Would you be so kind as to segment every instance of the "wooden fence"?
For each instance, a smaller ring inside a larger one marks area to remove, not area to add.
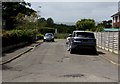
[[[98,47],[106,50],[114,53],[119,54],[120,46],[120,31],[118,32],[96,32],[94,33],[96,38],[97,45]]]

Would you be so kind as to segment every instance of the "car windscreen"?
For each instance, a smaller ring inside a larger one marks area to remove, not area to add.
[[[93,33],[83,32],[76,32],[76,36],[75,34],[76,37],[87,38],[95,38]]]

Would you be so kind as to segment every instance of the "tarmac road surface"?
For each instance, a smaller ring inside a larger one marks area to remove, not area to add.
[[[117,82],[118,80],[118,66],[115,65],[100,57],[104,54],[105,55],[107,55],[107,53],[98,53],[98,55],[90,54],[88,50],[86,50],[84,54],[82,53],[74,54],[70,54],[66,47],[65,40],[57,40],[54,42],[45,42],[40,45],[29,52],[11,62],[7,64],[3,65],[2,76],[3,77],[2,80],[4,82]],[[98,51],[100,52],[99,48]]]

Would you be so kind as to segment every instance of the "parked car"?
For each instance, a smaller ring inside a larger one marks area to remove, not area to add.
[[[66,39],[66,44],[68,44],[72,35],[73,34],[69,34],[69,35]]]
[[[43,41],[45,42],[46,41],[50,41],[54,42],[54,37],[53,33],[46,33],[44,36]]]
[[[96,52],[96,40],[94,35],[95,34],[91,32],[79,31],[73,31],[72,35],[70,39],[70,42],[68,44],[68,49],[72,55],[72,52],[73,54],[75,50],[84,49],[90,49],[91,51],[91,49]]]

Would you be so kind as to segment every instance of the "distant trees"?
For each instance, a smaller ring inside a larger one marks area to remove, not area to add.
[[[112,26],[112,20],[108,20],[108,21],[105,20],[101,22],[96,25],[96,23],[94,19],[80,19],[82,20],[78,20],[76,23],[76,29],[79,30],[83,30],[96,31],[103,31],[103,28],[111,28]]]
[[[43,18],[39,18],[37,21],[38,25],[38,28],[45,27],[47,24],[46,19],[42,17]]]
[[[108,20],[108,21],[105,20],[97,24],[96,29],[96,31],[103,31],[103,28],[112,28],[112,20]]]
[[[102,21],[101,25],[102,24],[104,28],[111,28],[112,26],[112,20],[108,20],[108,21],[104,20],[105,21]]]
[[[72,31],[76,30],[76,29],[75,25],[71,25],[61,24],[54,24],[54,28],[57,29],[58,32],[61,33],[72,33]]]
[[[54,23],[54,22],[52,18],[48,18],[47,21],[47,27],[53,27]]]
[[[48,29],[54,29],[55,30],[56,28],[58,32],[61,33],[70,33],[75,30],[76,30],[76,27],[73,25],[59,24],[54,23],[54,20],[52,18],[48,18],[46,19],[42,17],[43,18],[39,18],[37,22],[38,22],[38,30],[41,30],[42,28],[42,32],[44,28],[46,31],[46,27]]]
[[[95,28],[95,21],[92,19],[80,19],[82,20],[78,20],[76,23],[76,26],[77,30],[93,30],[94,32]]]

